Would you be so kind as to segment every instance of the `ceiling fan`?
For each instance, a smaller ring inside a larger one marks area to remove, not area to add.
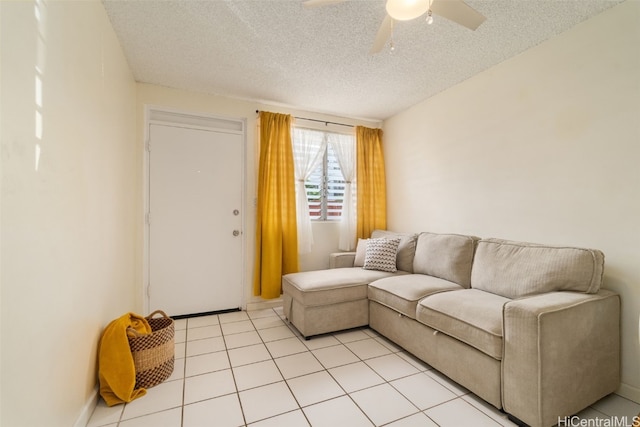
[[[378,31],[370,51],[372,54],[380,52],[392,34],[392,30],[394,21],[403,21],[415,19],[427,13],[427,22],[430,23],[433,21],[432,13],[438,15],[465,27],[474,30],[485,21],[485,17],[474,9],[469,6],[462,0],[387,0],[386,7],[387,14],[384,19]],[[322,6],[340,3],[347,0],[307,0],[302,3],[307,7],[313,7]]]

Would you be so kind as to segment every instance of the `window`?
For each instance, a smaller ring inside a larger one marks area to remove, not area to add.
[[[309,205],[309,211],[311,219],[316,220],[339,220],[341,214],[345,188],[344,181],[337,158],[331,146],[327,145],[321,162],[305,183]]]
[[[322,158],[316,167],[305,182],[306,194],[309,207],[309,215],[312,220],[321,221],[329,221],[340,220],[342,211],[345,189],[345,183],[337,156],[330,144],[326,143],[331,134],[327,132],[308,130],[322,139]],[[295,137],[301,133],[294,132],[293,144],[295,149],[296,144],[303,144],[303,138]],[[301,128],[295,128],[299,132]]]

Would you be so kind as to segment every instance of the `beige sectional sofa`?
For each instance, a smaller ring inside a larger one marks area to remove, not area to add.
[[[515,419],[532,426],[551,426],[585,408],[618,388],[620,371],[620,300],[617,294],[601,288],[604,264],[603,252],[590,249],[551,246],[451,234],[420,233],[416,234],[375,231],[371,238],[388,246],[397,245],[395,271],[377,271],[371,240],[359,241],[357,252],[332,254],[331,269],[283,275],[284,314],[305,337],[367,325]]]

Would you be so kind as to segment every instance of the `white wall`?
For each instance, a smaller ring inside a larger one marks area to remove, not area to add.
[[[312,230],[314,241],[311,252],[306,254],[299,255],[300,271],[308,271],[325,269],[329,268],[329,254],[342,251],[338,248],[340,227],[338,221],[318,221],[312,223]]]
[[[174,89],[148,84],[137,84],[137,160],[140,164],[139,187],[139,199],[143,199],[144,184],[145,176],[148,172],[144,165],[145,105],[156,106],[183,111],[227,117],[246,119],[247,127],[246,153],[245,204],[247,209],[243,234],[245,241],[245,303],[257,303],[264,301],[259,297],[254,297],[252,293],[255,232],[255,212],[256,184],[259,154],[257,120],[256,110],[260,110],[290,114],[294,116],[341,123],[349,125],[361,125],[371,127],[378,127],[380,123],[325,115],[312,112],[296,110],[286,106],[272,105]],[[338,237],[336,224],[328,223],[317,223],[313,225],[315,244],[312,253],[301,257],[301,270],[318,269],[328,265],[328,253],[337,251]],[[142,276],[138,292],[137,306],[141,308],[144,306],[142,287],[145,278]],[[144,215],[141,210],[138,214],[140,225],[139,241],[144,242],[142,219]],[[144,246],[139,248],[139,258],[144,260]],[[299,125],[312,126],[311,122],[299,120]],[[329,128],[338,131],[344,131],[344,127]]]
[[[605,287],[622,293],[622,394],[640,402],[640,346],[638,340],[638,319],[640,312],[640,80],[640,2],[629,0],[565,33],[460,84],[387,120],[384,125],[388,188],[389,229],[461,233],[553,244],[567,244],[601,249],[606,255]]]
[[[135,83],[101,2],[1,1],[1,146],[2,176],[1,199],[1,287],[2,395],[0,424],[9,427],[36,426],[69,426],[89,415],[82,412],[95,395],[98,339],[102,330],[111,319],[134,309],[135,278],[140,267],[136,263],[136,220],[138,165],[135,161]]]

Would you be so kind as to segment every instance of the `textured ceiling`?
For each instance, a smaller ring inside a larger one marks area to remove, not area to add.
[[[475,32],[436,16],[433,25],[427,25],[423,18],[396,23],[394,27],[394,53],[386,49],[375,55],[368,53],[385,14],[385,2],[381,0],[352,1],[315,8],[304,8],[300,0],[181,0],[177,1],[103,0],[104,5],[137,81],[199,92],[289,106],[305,110],[355,118],[382,120],[556,35],[622,1],[620,0],[469,0],[465,2],[488,18]]]

